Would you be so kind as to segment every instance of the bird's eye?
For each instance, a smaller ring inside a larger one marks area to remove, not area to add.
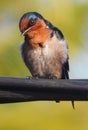
[[[29,26],[33,26],[36,22],[36,19],[30,19],[29,24]]]

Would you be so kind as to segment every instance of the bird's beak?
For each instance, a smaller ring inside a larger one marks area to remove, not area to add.
[[[32,27],[29,27],[29,28],[22,32],[23,37]]]

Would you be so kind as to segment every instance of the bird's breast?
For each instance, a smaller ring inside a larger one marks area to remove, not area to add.
[[[44,43],[42,47],[39,47],[35,49],[34,48],[30,48],[30,47],[27,43],[27,45],[26,49],[24,46],[23,51],[23,57],[25,62],[27,66],[31,72],[33,76],[35,75],[39,75],[40,77],[44,76],[42,77],[46,77],[46,75],[51,74],[55,76],[56,77],[61,77],[62,69],[62,65],[64,61],[65,61],[67,57],[67,53],[66,42],[64,41],[58,41],[58,40],[55,35],[52,39],[48,40]]]

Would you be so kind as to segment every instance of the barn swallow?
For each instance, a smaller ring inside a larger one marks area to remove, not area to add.
[[[28,12],[23,15],[20,20],[19,25],[20,30],[25,39],[23,44],[21,48],[21,51],[23,59],[26,65],[30,71],[33,77],[46,78],[51,78],[64,79],[68,79],[69,77],[68,70],[69,72],[68,54],[68,46],[66,41],[62,33],[57,27],[53,26],[50,22],[43,18],[39,13],[35,12]]]
[[[19,23],[19,27],[21,32],[24,37],[24,42],[21,48],[21,53],[24,61],[26,65],[30,71],[33,77],[53,79],[69,79],[69,73],[68,75],[69,69],[69,64],[68,59],[69,61],[68,54],[68,46],[63,34],[62,33],[60,30],[38,13],[36,12],[27,12],[29,13],[25,13],[21,18]],[[74,108],[74,105],[72,101],[73,106]]]

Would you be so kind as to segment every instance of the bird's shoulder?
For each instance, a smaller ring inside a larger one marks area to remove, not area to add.
[[[65,39],[64,38],[64,36],[61,30],[56,27],[50,22],[46,20],[45,21],[46,25],[54,32],[55,32],[56,35],[59,40]]]

